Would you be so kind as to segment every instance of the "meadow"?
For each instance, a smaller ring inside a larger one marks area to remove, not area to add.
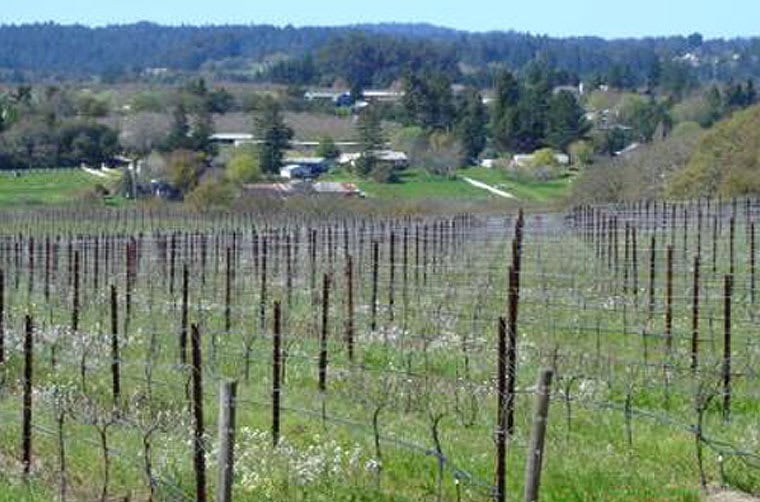
[[[1,323],[0,410],[0,500],[207,500],[217,491],[219,465],[227,465],[219,436],[221,386],[236,381],[233,500],[514,500],[522,497],[540,370],[553,371],[539,500],[576,501],[704,500],[705,490],[721,486],[760,494],[760,344],[757,339],[755,200],[582,207],[563,213],[467,213],[401,217],[336,214],[324,220],[302,212],[211,213],[200,215],[169,207],[143,211],[71,208],[6,211],[0,216]]]

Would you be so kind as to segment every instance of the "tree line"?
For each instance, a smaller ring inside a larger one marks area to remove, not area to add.
[[[567,73],[567,79],[594,79],[614,86],[633,88],[658,81],[675,89],[710,80],[744,80],[760,73],[760,46],[755,39],[706,40],[700,35],[614,40],[591,37],[558,38],[513,32],[471,33],[420,25],[365,25],[356,27],[310,28],[279,27],[260,25],[239,26],[171,27],[145,23],[95,28],[46,24],[0,26],[0,80],[15,82],[96,77],[108,81],[143,79],[146,70],[159,68],[187,72],[206,71],[220,78],[259,79],[308,85],[331,84],[337,79],[361,86],[388,85],[408,71],[427,67],[445,72],[451,80],[482,87],[493,79],[499,67],[519,72],[534,60],[541,60]],[[261,64],[260,72],[250,73],[251,62]],[[272,54],[284,54],[287,59],[277,62]]]

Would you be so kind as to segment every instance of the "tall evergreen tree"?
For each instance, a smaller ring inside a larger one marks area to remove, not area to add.
[[[381,118],[374,108],[369,107],[360,114],[357,123],[357,130],[360,147],[360,155],[356,163],[357,174],[363,177],[371,175],[378,165],[377,151],[384,149],[385,140],[382,128]]]
[[[585,119],[583,109],[579,104],[573,94],[567,91],[560,91],[551,98],[549,102],[546,127],[546,142],[552,147],[566,152],[569,145],[574,141],[580,138],[589,131],[590,126]]]
[[[254,119],[255,133],[262,142],[259,146],[259,155],[262,172],[269,174],[279,174],[285,150],[290,147],[290,142],[294,134],[293,129],[286,125],[279,104],[273,100],[267,100],[261,112]]]
[[[509,71],[503,70],[496,76],[495,85],[496,96],[493,105],[491,117],[491,135],[498,148],[502,150],[508,150],[512,147],[513,139],[516,127],[516,108],[520,98],[520,91],[518,82],[515,78]]]
[[[463,149],[464,161],[468,164],[476,164],[478,157],[485,147],[487,138],[487,112],[480,93],[476,89],[470,88],[465,91],[459,110],[457,114],[458,118],[457,133]]]

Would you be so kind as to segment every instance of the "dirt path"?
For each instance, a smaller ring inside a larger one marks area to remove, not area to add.
[[[504,198],[513,199],[517,199],[513,194],[500,190],[489,185],[485,183],[466,177],[462,176],[461,178],[466,182],[474,187],[486,190],[494,194]]]
[[[760,499],[746,494],[730,491],[722,491],[717,489],[710,492],[707,498],[707,502],[760,502]]]

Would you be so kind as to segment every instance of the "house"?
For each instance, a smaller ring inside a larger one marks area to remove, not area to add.
[[[305,179],[313,177],[313,173],[310,167],[297,164],[288,164],[281,168],[280,173],[280,177],[286,179]]]
[[[253,134],[243,133],[217,133],[211,135],[209,138],[212,143],[227,145],[238,147],[244,144],[250,144],[254,143],[254,138]]]
[[[317,176],[327,171],[328,169],[328,164],[327,159],[320,157],[288,157],[283,161],[287,165],[295,165],[303,167],[309,170],[311,176]]]
[[[247,184],[243,186],[243,194],[251,197],[274,198],[284,198],[294,193],[294,185],[287,183],[257,183],[253,184]]]
[[[315,182],[312,186],[313,191],[318,195],[335,195],[339,196],[352,197],[356,196],[360,197],[364,197],[364,195],[355,184],[342,182]]]
[[[533,162],[535,158],[535,154],[517,154],[513,156],[510,166],[514,168],[521,167],[529,167]],[[560,165],[565,166],[570,164],[570,158],[567,154],[559,153],[555,153],[554,156],[556,162]]]
[[[385,90],[364,90],[362,93],[362,97],[365,101],[370,102],[374,101],[379,102],[394,102],[398,101],[404,97],[405,93],[401,91]]]
[[[379,150],[372,153],[379,162],[382,162],[392,164],[394,168],[401,169],[408,167],[408,156],[403,152],[388,150]],[[347,153],[341,155],[337,161],[338,165],[346,165],[355,166],[357,160],[361,158],[363,154],[361,153]]]

